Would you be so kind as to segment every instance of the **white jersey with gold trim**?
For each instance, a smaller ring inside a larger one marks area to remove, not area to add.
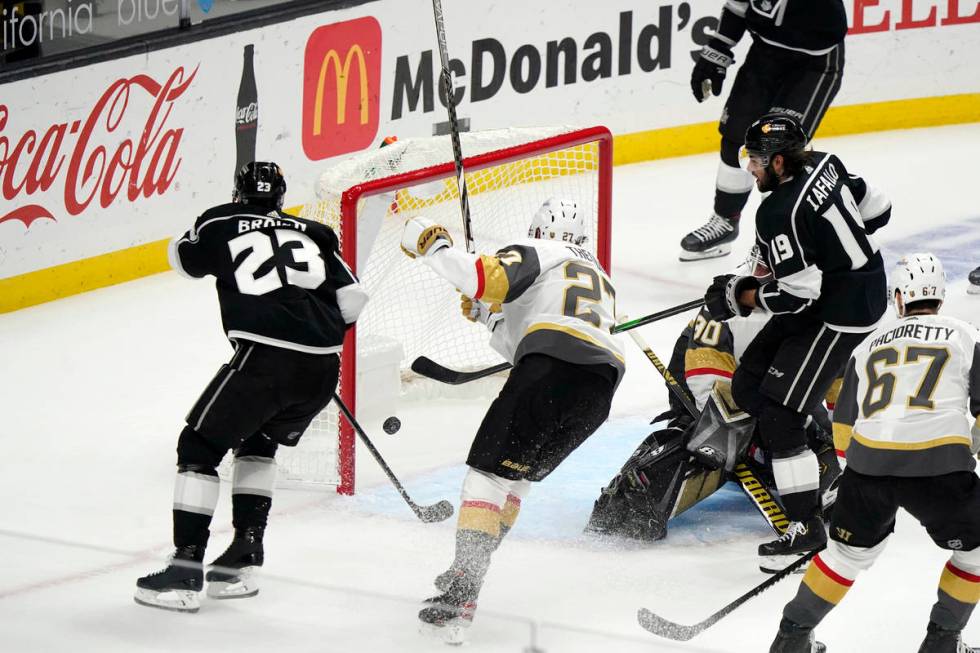
[[[566,243],[530,239],[502,248],[493,256],[468,254],[456,248],[444,248],[423,259],[436,272],[451,282],[465,295],[491,305],[499,304],[503,319],[494,323],[491,345],[512,364],[528,353],[541,353],[576,364],[604,364],[612,366],[620,380],[625,370],[625,358],[618,338],[610,333],[615,314],[615,290],[603,268],[589,250]]]
[[[980,411],[980,333],[973,325],[955,318],[936,315],[913,315],[875,329],[855,350],[845,371],[844,382],[834,415],[834,435],[837,448],[846,451],[848,465],[859,472],[872,475],[927,476],[974,469],[975,461],[971,453],[972,438],[980,429],[975,419]]]

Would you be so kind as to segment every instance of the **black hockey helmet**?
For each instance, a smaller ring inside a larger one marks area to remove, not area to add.
[[[253,161],[242,166],[236,175],[233,202],[247,202],[270,206],[277,209],[282,207],[286,190],[286,183],[281,169],[275,162],[267,162]]]
[[[809,137],[798,121],[790,115],[783,113],[769,113],[764,115],[751,124],[745,133],[744,146],[747,154],[763,160],[763,165],[767,165],[771,157],[777,154],[802,153],[809,141]]]

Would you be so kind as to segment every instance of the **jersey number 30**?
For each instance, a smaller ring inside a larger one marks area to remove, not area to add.
[[[228,245],[233,261],[245,251],[250,250],[234,271],[239,292],[251,295],[262,295],[275,290],[287,284],[314,290],[326,280],[326,269],[318,247],[314,241],[301,232],[277,228],[274,232],[276,242],[268,235],[258,231],[248,232],[229,241]],[[284,280],[280,275],[280,268],[284,271]]]

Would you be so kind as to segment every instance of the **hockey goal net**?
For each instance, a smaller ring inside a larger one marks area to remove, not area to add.
[[[447,227],[458,247],[465,247],[450,137],[438,137],[400,140],[379,149],[362,152],[328,169],[317,182],[317,200],[302,207],[299,215],[327,223],[338,233],[344,258],[370,294],[369,303],[345,341],[338,394],[357,416],[360,396],[366,401],[385,389],[368,375],[371,359],[385,358],[399,368],[398,380],[411,382],[410,364],[417,357],[424,354],[453,369],[473,370],[499,363],[501,359],[488,345],[489,335],[484,327],[470,323],[459,314],[459,294],[426,266],[403,255],[399,245],[404,220],[421,214]],[[588,243],[608,271],[610,260],[610,228],[612,140],[608,129],[597,127],[583,129],[565,128],[508,129],[461,134],[461,141],[476,251],[491,252],[526,237],[529,220],[540,205],[551,196],[576,201],[586,216]],[[354,432],[332,402],[310,427],[296,448],[279,448],[279,479],[292,484],[335,486],[340,494],[354,492]]]

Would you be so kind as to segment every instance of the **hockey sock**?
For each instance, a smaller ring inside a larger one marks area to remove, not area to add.
[[[511,482],[511,489],[506,498],[505,503],[500,512],[500,532],[495,548],[499,546],[505,536],[510,532],[517,520],[521,507],[521,500],[526,497],[530,489],[531,481],[523,480],[524,481]]]
[[[277,468],[274,456],[278,445],[259,434],[246,440],[236,453],[234,464],[232,486],[233,522],[236,532],[252,527],[265,528],[270,510]]]
[[[729,219],[738,217],[747,202],[754,183],[754,177],[740,166],[738,156],[740,144],[723,138],[721,146],[721,159],[716,176],[716,186],[714,202],[714,212],[718,215]]]
[[[772,468],[775,481],[787,515],[792,521],[806,521],[816,512],[818,505],[819,475],[819,465],[815,454],[805,444],[802,449],[772,453]]]
[[[970,551],[955,551],[945,566],[940,577],[938,592],[938,600],[934,605],[930,614],[930,620],[942,628],[948,630],[959,631],[965,627],[980,597],[980,546]]]
[[[185,427],[178,440],[178,471],[174,487],[173,510],[173,541],[177,548],[192,545],[205,547],[209,537],[209,527],[219,496],[219,480],[216,468],[224,453],[215,448],[201,435],[189,427]]]
[[[763,444],[771,455],[773,476],[787,515],[791,520],[800,522],[809,520],[816,512],[819,504],[819,466],[816,456],[806,443],[805,424],[806,419],[803,415],[767,398],[763,397],[760,403],[761,412],[758,416],[758,427]]]
[[[854,547],[842,544],[834,540],[829,541],[826,549],[814,557],[807,569],[796,596],[784,607],[783,616],[793,622],[803,627],[814,628],[840,602],[852,585],[858,573],[869,568],[886,545],[887,539],[871,548]]]
[[[510,493],[507,497],[505,504],[500,513],[500,524],[498,541],[498,545],[511,529],[514,525],[519,514],[521,503],[521,498]]]
[[[473,593],[472,599],[478,592],[489,566],[491,555],[501,540],[502,508],[508,506],[508,498],[515,484],[527,482],[513,481],[471,468],[463,482],[462,499],[457,525],[454,567],[464,572],[469,591]],[[512,516],[511,526],[517,515],[513,502],[507,513]]]

